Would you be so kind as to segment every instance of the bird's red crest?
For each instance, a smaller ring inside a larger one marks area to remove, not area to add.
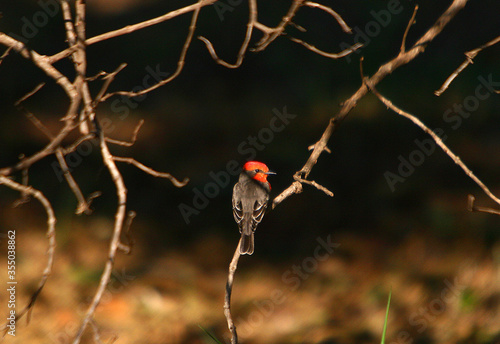
[[[264,172],[269,172],[269,168],[263,163],[256,161],[249,161],[244,164],[243,169],[246,171],[250,171],[258,169]]]
[[[249,171],[260,170],[260,172],[257,172],[252,178],[258,181],[263,183],[267,183],[267,172],[269,172],[269,168],[263,163],[255,161],[249,161],[244,164],[243,169],[245,171]]]

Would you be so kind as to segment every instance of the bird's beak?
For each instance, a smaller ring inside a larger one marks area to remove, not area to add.
[[[276,175],[277,173],[270,171],[266,172],[263,174],[270,175]]]

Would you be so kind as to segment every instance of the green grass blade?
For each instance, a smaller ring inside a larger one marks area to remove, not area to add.
[[[200,325],[198,325],[205,333],[208,336],[216,343],[218,344],[222,344],[214,335]]]
[[[385,338],[387,326],[388,320],[389,311],[391,298],[392,293],[392,289],[391,288],[389,295],[387,304],[385,320],[383,330],[381,341],[381,344],[384,344],[385,342]]]

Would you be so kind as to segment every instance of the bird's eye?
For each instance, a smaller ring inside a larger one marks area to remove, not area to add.
[[[259,169],[256,169],[255,172],[258,173],[263,172]]]

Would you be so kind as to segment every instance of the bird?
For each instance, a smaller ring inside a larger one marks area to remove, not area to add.
[[[233,215],[241,233],[240,250],[241,255],[247,254],[252,255],[254,251],[254,233],[258,225],[262,220],[267,208],[271,186],[267,179],[268,175],[274,175],[264,163],[256,161],[247,161],[244,165],[238,181],[233,187],[232,203]]]

